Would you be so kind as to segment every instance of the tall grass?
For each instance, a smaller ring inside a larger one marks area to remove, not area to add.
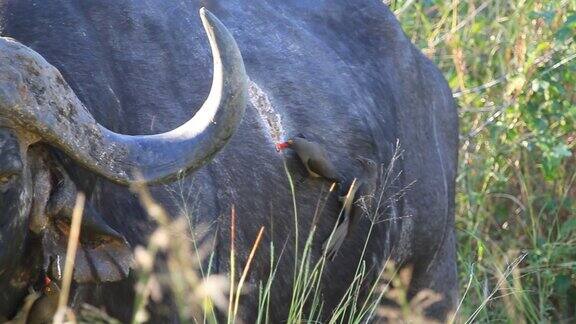
[[[320,283],[328,257],[324,254],[319,260],[312,257],[312,243],[316,233],[316,225],[314,221],[303,246],[294,245],[298,252],[294,261],[292,295],[287,316],[286,323],[317,323],[328,315],[327,323],[362,323],[368,320],[387,318],[394,322],[409,320],[413,322],[431,322],[422,315],[427,307],[439,300],[439,296],[430,291],[423,291],[412,300],[408,300],[407,294],[411,273],[410,269],[404,269],[399,276],[393,263],[386,261],[375,278],[370,276],[363,257],[366,252],[367,244],[376,223],[383,221],[380,216],[391,201],[399,199],[406,188],[396,191],[395,185],[399,175],[395,164],[402,155],[398,144],[396,151],[388,165],[381,165],[378,190],[370,196],[361,197],[360,202],[364,202],[364,216],[372,221],[352,282],[337,307],[329,313],[324,312]],[[204,308],[189,307],[199,302],[198,291],[205,292],[200,286],[197,274],[201,273],[204,281],[211,282],[217,276],[199,271],[199,265],[208,254],[201,252],[202,258],[197,258],[181,244],[171,244],[166,235],[182,235],[194,240],[192,233],[183,233],[182,218],[172,221],[162,208],[154,202],[145,188],[137,187],[137,191],[146,210],[159,226],[152,236],[147,248],[137,247],[135,255],[140,278],[136,286],[137,293],[133,323],[140,323],[148,320],[146,309],[147,302],[152,298],[153,278],[164,274],[156,274],[153,266],[160,251],[166,252],[170,282],[162,288],[174,295],[184,294],[186,298],[179,302],[180,320],[206,323],[215,323],[219,321],[214,308],[205,305],[220,305],[219,310],[226,318],[227,323],[240,322],[243,316],[239,311],[245,281],[254,255],[261,240],[264,228],[260,229],[239,281],[236,277],[236,213],[233,206],[231,212],[230,247],[228,285],[219,287],[212,285],[211,288],[221,288],[204,295]],[[258,283],[257,323],[269,323],[270,296],[274,293],[272,287],[278,273],[278,266],[284,248],[277,254],[274,243],[270,241],[270,273],[268,279]],[[332,187],[319,199],[313,220],[321,213],[329,196],[333,194]],[[299,224],[297,209],[298,204],[295,187],[291,185],[295,225]],[[396,307],[383,307],[381,302],[384,297],[395,302]],[[222,294],[228,294],[228,306],[217,300],[223,299]],[[285,168],[289,183],[293,184],[291,172]],[[367,294],[361,299],[361,289],[367,288]],[[349,193],[345,199],[354,199]],[[301,234],[294,233],[295,239]],[[188,218],[192,215],[182,215]]]
[[[458,253],[462,301],[459,314],[464,321],[533,323],[542,322],[576,322],[576,161],[574,155],[576,140],[576,1],[485,0],[459,1],[390,1],[407,34],[441,69],[452,87],[459,107],[461,143],[457,198]]]

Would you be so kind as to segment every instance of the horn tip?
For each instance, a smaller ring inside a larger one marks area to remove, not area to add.
[[[202,20],[214,21],[216,18],[214,14],[204,7],[202,7],[199,9],[199,13],[200,15]]]

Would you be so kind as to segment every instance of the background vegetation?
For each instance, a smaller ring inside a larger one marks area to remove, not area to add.
[[[387,1],[399,18],[406,33],[440,68],[452,87],[459,107],[461,143],[457,199],[457,215],[458,253],[462,303],[458,312],[462,321],[531,323],[548,322],[576,322],[576,162],[574,154],[576,143],[576,0],[469,0]]]

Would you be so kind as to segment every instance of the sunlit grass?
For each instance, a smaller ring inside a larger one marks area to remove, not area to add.
[[[573,155],[576,142],[576,1],[503,1],[493,0],[471,1],[390,1],[408,35],[441,69],[453,90],[459,107],[461,143],[457,199],[457,213],[458,250],[462,302],[458,312],[462,321],[535,323],[537,322],[576,321],[576,222],[574,218],[576,211],[576,162]]]

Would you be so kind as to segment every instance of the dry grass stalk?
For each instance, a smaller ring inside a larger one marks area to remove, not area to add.
[[[386,299],[394,303],[394,306],[380,306],[377,312],[378,316],[383,320],[390,323],[440,323],[435,320],[428,318],[425,314],[427,309],[436,303],[442,300],[441,295],[429,289],[422,290],[409,300],[408,295],[413,270],[411,266],[407,266],[397,271],[392,262],[384,266],[387,268],[384,273],[383,278],[385,283],[382,288]]]
[[[67,304],[69,296],[71,283],[73,278],[73,273],[76,254],[78,246],[83,213],[85,202],[85,195],[82,193],[78,193],[76,203],[73,210],[71,226],[66,255],[66,261],[65,265],[61,291],[58,302],[58,310],[54,317],[53,323],[55,324],[64,322],[65,314],[74,323],[76,322],[75,317],[72,311],[68,309]]]
[[[235,225],[236,219],[236,214],[234,204],[231,209],[231,230],[230,237],[231,235],[230,248],[230,289],[228,311],[228,323],[234,322],[235,314],[233,311],[234,296],[233,295],[235,283],[235,233],[236,229]]]
[[[225,313],[226,309],[225,296],[228,292],[228,285],[225,281],[223,276],[211,275],[201,278],[199,275],[202,261],[209,256],[212,249],[211,240],[199,247],[195,254],[191,249],[189,227],[186,217],[180,217],[174,220],[169,215],[160,205],[155,202],[147,188],[142,184],[137,184],[132,188],[139,196],[141,203],[150,216],[159,224],[158,228],[151,234],[148,247],[137,247],[135,253],[136,265],[140,270],[139,277],[136,287],[135,313],[132,322],[139,323],[149,320],[146,307],[150,298],[157,302],[161,301],[164,294],[162,289],[167,289],[177,305],[179,321],[184,322],[217,322],[213,305]],[[166,261],[158,266],[165,269],[156,273],[155,264],[159,252],[166,256]],[[199,256],[199,260],[194,255]]]
[[[233,313],[235,318],[238,311],[239,303],[240,296],[242,292],[242,288],[247,277],[250,267],[252,261],[254,257],[256,251],[261,241],[264,231],[264,227],[261,227],[252,248],[240,279],[236,293]],[[232,292],[230,295],[232,296]],[[230,291],[233,292],[233,290]]]

